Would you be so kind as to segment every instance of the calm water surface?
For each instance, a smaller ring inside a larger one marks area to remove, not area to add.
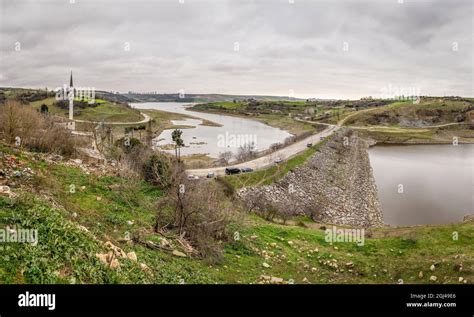
[[[465,215],[474,214],[474,144],[467,145],[418,145],[396,146],[375,146],[369,150],[370,160],[378,188],[378,192],[385,223],[392,225],[408,225],[453,223],[462,221]],[[403,193],[399,193],[399,184],[403,185]]]
[[[190,119],[173,121],[174,124],[181,125],[189,125],[194,127],[189,129],[183,129],[183,137],[186,147],[181,149],[182,155],[197,154],[207,154],[212,157],[216,158],[222,152],[230,151],[236,153],[239,147],[245,143],[254,141],[257,150],[264,150],[270,147],[270,145],[279,142],[292,135],[286,131],[266,125],[260,122],[248,119],[208,113],[197,112],[186,110],[192,104],[188,103],[164,102],[152,102],[150,103],[133,103],[132,107],[143,109],[154,109],[171,112],[186,114],[194,117],[208,120],[223,125],[219,127],[206,126],[200,125],[203,120]],[[172,130],[165,130],[155,139],[156,145],[164,145],[172,143],[171,138]]]

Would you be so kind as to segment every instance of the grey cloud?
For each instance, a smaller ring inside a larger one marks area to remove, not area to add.
[[[83,86],[94,86],[98,89],[175,92],[179,90],[208,93],[275,94],[286,95],[291,88],[299,96],[351,98],[377,94],[385,84],[416,86],[425,94],[448,94],[472,96],[472,74],[473,68],[472,25],[473,5],[470,1],[406,0],[404,4],[398,4],[396,0],[373,0],[361,1],[349,0],[321,1],[297,0],[291,5],[287,1],[251,0],[185,0],[184,5],[175,0],[149,1],[76,0],[75,5],[63,0],[30,1],[24,0],[11,1],[0,0],[0,82],[1,86],[55,87],[66,82],[70,69]],[[19,53],[13,49],[16,41],[21,41],[22,49]],[[349,44],[349,52],[342,51],[344,41]],[[234,42],[239,42],[240,51],[233,51]],[[458,42],[459,51],[452,51],[453,42]],[[125,42],[130,44],[131,51],[124,51]]]

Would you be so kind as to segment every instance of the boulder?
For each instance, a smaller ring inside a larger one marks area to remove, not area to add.
[[[182,252],[177,250],[173,250],[172,253],[172,255],[179,257],[187,257],[185,256],[187,255]]]
[[[109,241],[108,241],[104,243],[104,246],[109,249],[113,251],[116,257],[126,258],[127,257],[125,252],[120,248],[116,246]]]
[[[282,284],[284,280],[282,279],[284,278],[274,277],[272,276],[270,280],[270,283],[273,284]]]
[[[164,247],[168,247],[170,246],[170,242],[165,238],[161,238],[160,242],[159,240],[161,246]]]
[[[8,197],[12,196],[12,194],[11,190],[9,186],[0,186],[0,195],[1,195],[10,196]]]
[[[137,261],[137,257],[136,253],[132,251],[132,252],[127,253],[127,258],[131,260],[136,262]]]

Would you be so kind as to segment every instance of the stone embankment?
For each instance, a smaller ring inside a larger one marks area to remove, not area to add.
[[[245,201],[264,199],[270,202],[276,208],[292,208],[291,215],[308,215],[316,221],[330,224],[343,225],[366,228],[384,226],[377,194],[377,189],[370,164],[367,150],[369,145],[369,141],[360,137],[353,130],[343,129],[335,134],[331,140],[327,143],[304,164],[290,172],[282,179],[271,185],[242,189],[239,193],[240,197]]]

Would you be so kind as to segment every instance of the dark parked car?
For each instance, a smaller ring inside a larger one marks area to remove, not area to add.
[[[242,168],[241,171],[243,173],[253,172],[253,169],[248,167],[244,167],[246,168]]]
[[[228,175],[238,174],[242,171],[238,168],[235,168],[231,167],[230,168],[226,168],[225,170],[225,174]]]
[[[311,143],[307,143],[307,147],[309,148],[312,147],[313,144]]]

